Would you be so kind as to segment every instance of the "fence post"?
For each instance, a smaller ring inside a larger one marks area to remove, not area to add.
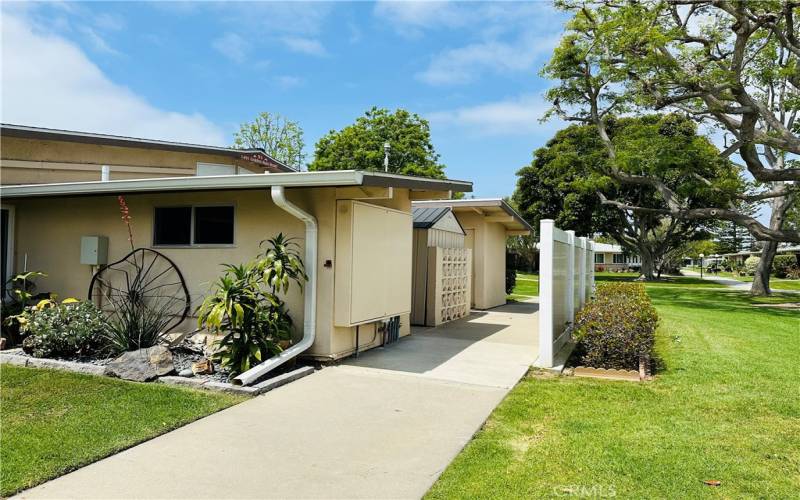
[[[540,262],[539,269],[539,354],[537,364],[542,367],[551,367],[553,363],[553,334],[554,330],[553,319],[554,308],[553,285],[553,275],[554,239],[553,235],[554,225],[554,220],[545,219],[540,221],[540,227],[539,234],[540,238],[539,245]]]
[[[586,271],[587,272],[588,237],[579,237],[578,239],[580,251],[579,254],[579,282],[578,284],[580,292],[580,302],[577,307],[581,309],[587,300],[587,295],[586,291],[587,283]]]
[[[568,230],[564,232],[567,234],[568,244],[567,258],[566,281],[566,302],[567,320],[570,324],[574,322],[575,312],[574,293],[575,281],[574,277],[575,273],[575,254],[574,250],[576,241],[575,232],[572,230]]]

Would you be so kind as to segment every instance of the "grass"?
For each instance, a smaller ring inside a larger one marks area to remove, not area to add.
[[[574,378],[541,378],[533,376],[524,379],[497,408],[483,428],[440,478],[428,494],[428,498],[537,498],[575,495],[637,498],[795,498],[800,488],[800,358],[800,316],[797,311],[752,307],[758,303],[798,302],[798,296],[787,294],[755,299],[743,292],[694,286],[647,286],[661,318],[656,347],[665,366],[654,381],[643,384]],[[718,489],[704,485],[703,480],[720,480]]]
[[[6,497],[22,489],[28,488],[207,415],[242,401],[242,397],[154,384],[141,384],[94,376],[59,371],[25,368],[3,364],[0,374],[0,404],[2,420],[2,433],[0,437],[0,496]]]
[[[523,300],[529,298],[539,296],[539,282],[537,274],[530,274],[517,272],[516,283],[513,293],[508,296],[508,299],[515,300]]]

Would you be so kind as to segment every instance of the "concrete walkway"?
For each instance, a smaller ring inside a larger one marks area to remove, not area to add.
[[[735,290],[749,292],[751,288],[751,282],[744,282],[729,278],[721,277],[712,275],[704,274],[701,279],[721,284]],[[702,275],[698,272],[686,269],[682,269],[681,271],[684,275],[698,278]],[[784,293],[790,293],[800,294],[800,291],[796,290],[785,290],[778,287],[773,287],[772,291]]]
[[[325,368],[308,377],[198,421],[20,494],[21,498],[421,498],[531,364],[537,356],[536,303],[511,304],[433,329],[420,329],[386,349],[369,351],[340,366]]]

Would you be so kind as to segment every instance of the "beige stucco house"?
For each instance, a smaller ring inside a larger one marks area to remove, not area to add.
[[[298,328],[296,345],[304,348],[303,354],[320,359],[336,359],[380,345],[386,340],[387,323],[399,328],[399,335],[408,335],[411,304],[412,227],[411,204],[416,199],[447,198],[454,192],[472,191],[470,182],[429,179],[363,171],[285,172],[265,167],[262,173],[252,174],[246,159],[221,153],[230,163],[248,170],[246,175],[200,175],[195,160],[226,161],[201,155],[189,159],[177,156],[154,165],[130,152],[119,162],[145,169],[181,169],[182,174],[140,179],[115,179],[113,166],[110,180],[100,180],[100,165],[110,163],[108,155],[96,160],[87,152],[81,159],[81,172],[90,172],[93,181],[11,185],[6,184],[6,140],[3,136],[3,184],[0,189],[6,223],[2,246],[7,259],[6,276],[24,270],[39,270],[49,275],[40,281],[40,289],[64,296],[86,297],[93,268],[80,262],[82,236],[104,236],[108,242],[108,263],[123,257],[130,251],[127,228],[120,218],[117,196],[123,195],[130,210],[135,246],[153,248],[170,258],[184,275],[194,310],[219,274],[223,263],[243,264],[256,256],[261,241],[280,233],[299,239],[310,279],[305,291],[291,290],[286,300]],[[41,176],[54,163],[73,165],[57,155],[47,157],[48,168],[36,166],[41,154],[32,142],[26,158],[20,147],[12,148],[16,162],[31,162],[28,171]],[[142,155],[152,159],[149,145],[142,147]],[[13,179],[21,179],[22,168]],[[192,320],[184,328],[193,328]]]
[[[108,171],[110,180],[143,178],[159,178],[179,176],[212,175],[276,172],[291,172],[295,170],[272,158],[260,149],[239,149],[135,138],[6,124],[0,124],[0,137],[2,141],[2,154],[0,160],[3,185],[20,184],[93,181],[100,180],[104,165]]]
[[[596,271],[623,271],[641,268],[641,261],[639,256],[624,251],[620,245],[595,242],[594,261]]]
[[[514,209],[503,200],[497,199],[430,200],[413,202],[414,208],[436,208],[447,207],[451,209],[464,232],[464,248],[470,249],[472,270],[471,277],[471,306],[478,309],[487,309],[505,304],[506,300],[505,284],[506,262],[506,238],[511,235],[530,234],[532,228]]]

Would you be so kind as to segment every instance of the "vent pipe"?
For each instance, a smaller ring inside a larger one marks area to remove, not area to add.
[[[249,385],[253,384],[272,370],[301,354],[312,346],[315,340],[316,322],[317,289],[316,282],[317,248],[317,237],[318,231],[316,218],[295,205],[285,198],[284,186],[271,186],[272,201],[280,208],[304,222],[305,226],[305,254],[304,263],[308,280],[304,288],[304,319],[303,336],[301,340],[276,356],[269,359],[234,378],[233,383],[239,385]]]
[[[106,182],[110,180],[110,167],[107,165],[103,165],[101,168],[101,180],[102,182]]]

